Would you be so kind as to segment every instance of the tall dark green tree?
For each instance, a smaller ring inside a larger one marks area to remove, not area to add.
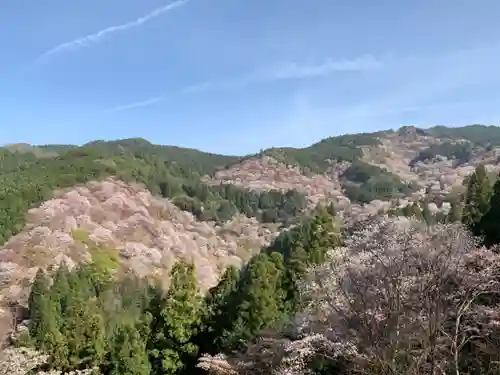
[[[29,324],[29,331],[31,337],[36,338],[38,335],[39,326],[44,318],[43,313],[45,312],[43,302],[50,298],[49,291],[49,282],[46,276],[44,270],[40,268],[37,272],[31,290],[28,301],[30,321]]]
[[[50,297],[53,302],[55,308],[57,313],[57,324],[58,328],[61,328],[63,318],[66,313],[67,304],[67,300],[69,297],[70,291],[70,287],[68,279],[69,275],[69,271],[65,263],[62,263],[59,267],[54,278],[53,284],[50,290]]]
[[[158,374],[176,374],[183,370],[186,364],[196,357],[198,348],[192,341],[198,331],[198,327],[201,322],[201,314],[202,300],[199,294],[196,281],[194,265],[181,261],[174,265],[171,274],[171,283],[167,295],[163,298],[152,302],[160,305],[152,308],[152,320],[151,337],[148,347],[153,363],[153,371]]]
[[[281,320],[286,310],[286,291],[282,284],[284,279],[285,268],[281,254],[273,253],[269,255],[262,253],[251,259],[244,273],[240,291],[240,302],[238,308],[238,317],[234,323],[231,336],[227,340],[225,345],[229,347],[235,346],[244,341],[253,339],[261,330],[271,327]]]
[[[232,323],[236,318],[238,297],[237,293],[238,291],[240,272],[236,267],[231,266],[226,269],[217,285],[210,289],[208,294],[205,299],[205,311],[203,315],[203,319],[202,330],[196,339],[198,345],[203,353],[208,353],[215,354],[224,350],[223,346],[224,338],[228,336],[232,328]]]
[[[462,223],[468,227],[475,235],[479,234],[478,224],[483,216],[489,209],[489,203],[491,195],[491,183],[488,177],[487,171],[484,165],[480,164],[476,168],[474,173],[470,177],[468,181],[467,189],[462,217]]]
[[[483,236],[483,240],[485,245],[489,247],[500,243],[500,178],[498,178],[494,185],[493,189],[493,193],[490,200],[488,212],[483,216],[477,225],[476,231]]]
[[[62,329],[62,332],[66,338],[68,345],[68,355],[69,369],[71,370],[83,365],[91,367],[102,365],[105,355],[106,342],[105,344],[106,335],[104,318],[98,305],[96,297],[84,298],[84,294],[75,293],[68,298],[67,311]]]
[[[118,326],[110,347],[110,362],[109,375],[149,375],[151,370],[146,348],[146,342],[141,336],[140,332],[134,324],[130,322],[125,322]]]

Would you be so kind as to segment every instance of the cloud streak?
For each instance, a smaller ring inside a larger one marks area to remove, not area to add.
[[[81,48],[88,47],[93,44],[97,43],[107,36],[111,34],[124,31],[140,26],[157,17],[187,4],[190,0],[178,0],[174,2],[158,8],[145,15],[134,20],[123,24],[111,26],[101,30],[93,34],[90,34],[56,46],[42,53],[34,62],[39,62],[45,60],[50,57],[68,50],[75,50]]]
[[[346,72],[365,71],[383,68],[383,63],[370,55],[365,55],[354,59],[334,60],[330,58],[318,64],[300,64],[293,62],[283,64],[279,64],[259,70],[251,74],[220,81],[208,81],[186,87],[181,91],[184,93],[198,93],[206,91],[223,91],[241,89],[251,85],[262,84],[279,81],[290,80],[307,79],[327,76],[337,72]]]
[[[378,69],[384,66],[382,62],[369,55],[365,55],[351,60],[334,60],[329,58],[322,62],[317,64],[301,64],[293,63],[277,64],[273,66],[258,70],[253,73],[223,80],[207,81],[187,86],[180,90],[180,94],[196,94],[211,91],[229,91],[243,89],[249,86],[274,82],[279,81],[305,79],[328,76],[336,72],[359,71]],[[117,107],[113,112],[155,104],[165,99],[164,95],[163,99],[153,98],[130,104]]]
[[[162,102],[166,100],[166,96],[158,96],[149,99],[132,103],[115,107],[110,108],[106,110],[105,109],[105,113],[115,113],[134,108],[137,108],[149,106]]]
[[[293,63],[279,64],[259,70],[253,73],[223,80],[207,81],[200,83],[187,86],[180,90],[180,94],[196,94],[211,91],[229,91],[243,89],[249,86],[287,80],[307,79],[327,76],[336,72],[359,71],[378,69],[383,67],[382,62],[369,55],[365,55],[351,60],[337,60],[329,59],[317,64],[301,64]],[[165,100],[166,95],[160,97],[156,97],[137,102],[116,107],[104,112],[117,112],[133,108],[149,106]]]

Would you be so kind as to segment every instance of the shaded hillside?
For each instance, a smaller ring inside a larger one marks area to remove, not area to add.
[[[489,126],[485,125],[476,124],[460,127],[456,127],[436,126],[425,130],[432,136],[439,138],[460,139],[464,139],[476,144],[484,147],[488,145],[492,145],[496,146],[500,145],[500,127],[492,125]]]
[[[361,147],[377,146],[381,143],[374,135],[366,133],[361,134],[345,135],[327,138],[308,147],[304,148],[272,148],[261,151],[258,155],[254,155],[246,157],[247,158],[266,155],[272,157],[278,161],[288,165],[299,166],[307,173],[325,173],[334,161],[339,162],[346,161],[350,162],[360,159],[362,155]]]
[[[216,154],[203,152],[195,149],[173,146],[156,145],[142,138],[132,138],[113,141],[94,141],[81,146],[84,148],[90,148],[105,154],[112,155],[119,153],[130,153],[139,156],[154,156],[160,158],[164,161],[175,164],[178,168],[201,175],[206,174],[212,174],[218,169],[223,168],[228,165],[239,161],[241,157]]]

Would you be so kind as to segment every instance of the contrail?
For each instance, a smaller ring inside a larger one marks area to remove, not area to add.
[[[129,109],[148,106],[164,101],[167,98],[164,96],[159,96],[157,97],[156,97],[141,101],[125,105],[123,105],[115,107],[105,110],[105,113],[113,113],[118,112]]]
[[[96,33],[87,35],[65,43],[63,43],[45,52],[38,57],[35,61],[40,61],[48,57],[67,50],[87,47],[94,43],[96,43],[109,34],[127,30],[131,28],[139,26],[163,14],[182,6],[186,5],[190,0],[178,0],[174,2],[156,9],[146,15],[136,19],[136,20],[123,24],[108,27]]]

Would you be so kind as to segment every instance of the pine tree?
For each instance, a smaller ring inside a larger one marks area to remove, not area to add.
[[[462,223],[468,227],[475,235],[479,234],[477,226],[483,216],[489,209],[489,202],[491,195],[491,187],[485,166],[481,164],[482,165],[477,166],[475,172],[470,177],[468,183],[464,208],[463,210]]]
[[[96,296],[86,300],[82,294],[77,293],[71,295],[68,299],[67,310],[62,331],[67,340],[68,346],[68,360],[70,369],[74,369],[82,364],[86,364],[90,367],[98,366],[102,363],[105,353],[105,343],[106,335],[104,318],[98,306]]]
[[[237,297],[239,277],[239,271],[235,266],[231,266],[226,269],[219,282],[215,287],[211,288],[205,300],[206,312],[203,317],[203,330],[197,338],[201,352],[215,354],[223,350],[222,344],[224,337],[228,335],[233,322],[236,318],[237,308]]]
[[[110,354],[109,375],[149,375],[151,368],[146,349],[146,343],[142,338],[138,329],[131,323],[126,322],[118,326],[114,337],[110,346]]]
[[[61,333],[59,329],[58,324],[61,320],[55,305],[53,303],[49,298],[46,298],[41,301],[41,316],[42,318],[38,324],[36,336],[34,337],[36,344],[36,348],[46,353],[50,354],[50,364],[55,367],[63,367],[67,365],[67,357],[68,353],[67,344],[65,338]]]
[[[164,374],[176,374],[181,370],[196,356],[198,348],[190,341],[197,333],[197,329],[201,321],[201,313],[202,301],[197,288],[194,266],[181,261],[174,265],[171,274],[171,283],[167,295],[160,301],[156,301],[161,306],[152,308],[152,323],[151,338],[148,348],[153,359],[153,366],[155,371]]]
[[[238,317],[234,323],[232,335],[228,340],[227,345],[232,346],[236,344],[241,340],[250,340],[263,329],[271,327],[279,321],[283,316],[286,310],[285,297],[286,299],[286,291],[282,284],[285,267],[281,255],[277,253],[274,253],[269,256],[266,254],[260,254],[251,259],[245,272],[241,290]]]
[[[50,362],[55,365],[62,365],[66,364],[67,350],[65,339],[59,330],[59,323],[62,319],[56,303],[51,297],[51,293],[48,280],[43,270],[39,269],[35,278],[29,298],[30,321],[29,328],[30,337],[38,350],[51,354],[51,358]]]
[[[49,283],[44,271],[40,268],[37,272],[31,290],[28,301],[30,321],[29,324],[29,328],[30,336],[35,339],[40,335],[39,328],[44,317],[43,314],[46,313],[45,308],[44,301],[50,298],[49,293]]]
[[[489,205],[490,207],[487,213],[483,216],[479,222],[476,227],[476,231],[482,235],[485,246],[490,247],[500,243],[500,232],[499,228],[500,222],[500,178],[494,183],[493,193]]]
[[[56,309],[57,320],[56,322],[59,329],[62,325],[63,320],[66,313],[67,302],[70,292],[70,287],[68,281],[69,270],[63,262],[59,267],[54,278],[54,282],[50,290],[50,297]]]

